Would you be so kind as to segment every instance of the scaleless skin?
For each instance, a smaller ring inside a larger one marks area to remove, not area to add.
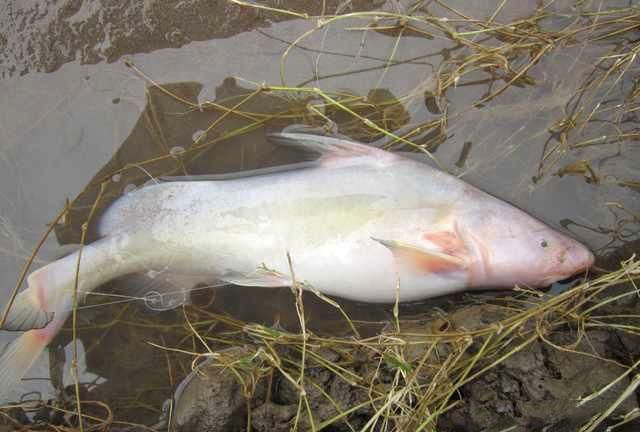
[[[331,138],[302,134],[282,134],[271,137],[282,144],[300,146],[322,154],[318,160],[301,169],[266,171],[229,178],[213,177],[162,182],[141,188],[120,198],[105,212],[99,223],[100,240],[83,247],[77,287],[83,294],[118,276],[143,273],[163,282],[155,285],[160,293],[190,288],[196,283],[231,283],[242,286],[287,286],[292,283],[287,255],[291,257],[297,281],[327,294],[366,302],[394,302],[399,291],[399,301],[412,301],[474,288],[511,288],[516,284],[534,287],[545,286],[587,269],[593,262],[593,254],[580,243],[556,231],[518,209],[424,163],[361,144]],[[18,296],[4,329],[28,331],[10,345],[0,359],[0,396],[18,382],[70,314],[78,252],[36,270],[28,279],[29,288]]]

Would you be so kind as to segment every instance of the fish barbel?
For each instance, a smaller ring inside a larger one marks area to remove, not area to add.
[[[558,232],[520,210],[448,174],[417,161],[359,143],[308,134],[278,134],[270,137],[281,144],[302,147],[320,154],[317,160],[279,169],[220,176],[177,178],[147,186],[122,196],[108,208],[97,224],[101,239],[82,248],[77,282],[80,293],[87,293],[111,279],[127,274],[143,274],[162,281],[156,288],[161,294],[181,286],[190,289],[197,283],[229,283],[241,286],[279,287],[292,285],[288,255],[292,258],[296,280],[325,294],[367,302],[411,301],[473,288],[510,288],[517,284],[534,287],[545,286],[587,269],[593,262],[593,255],[584,245]],[[7,347],[0,360],[0,396],[15,385],[58,331],[71,311],[79,251],[38,269],[28,277],[28,288],[18,295],[3,329],[26,332]]]

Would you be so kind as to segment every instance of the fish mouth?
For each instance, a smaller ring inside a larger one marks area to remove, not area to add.
[[[570,258],[569,263],[571,267],[569,271],[567,271],[567,277],[587,270],[593,265],[595,261],[595,257],[593,253],[587,248],[581,244],[576,242],[576,244],[568,249],[567,253]]]
[[[539,282],[540,286],[548,286],[556,282],[564,280],[588,270],[595,263],[595,257],[591,251],[579,243],[575,246],[569,247],[565,252],[565,256],[571,257],[567,263],[567,269],[564,271],[557,271],[550,274],[543,278]]]

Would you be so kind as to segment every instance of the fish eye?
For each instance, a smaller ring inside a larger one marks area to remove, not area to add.
[[[540,245],[542,248],[546,248],[548,245],[547,241],[546,240],[542,240],[540,244]]]

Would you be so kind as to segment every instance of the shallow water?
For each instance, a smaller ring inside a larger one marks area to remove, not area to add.
[[[195,160],[167,156],[189,148],[200,132],[223,116],[217,109],[193,109],[155,89],[145,90],[150,83],[125,64],[125,58],[162,86],[195,104],[211,100],[232,106],[253,93],[261,83],[281,85],[280,60],[289,43],[313,27],[313,22],[273,16],[223,3],[208,10],[204,2],[192,2],[194,10],[215,20],[193,27],[193,11],[171,10],[154,2],[123,15],[129,34],[108,8],[84,3],[72,10],[42,0],[4,11],[6,51],[2,66],[0,120],[0,276],[3,296],[10,292],[27,257],[46,228],[68,199],[73,199],[94,179],[111,179],[102,201],[103,205],[133,184],[141,185],[152,175],[213,173],[271,165],[296,160],[296,155],[265,143],[263,128],[209,147]],[[595,120],[576,131],[541,165],[541,157],[560,142],[559,133],[549,130],[571,111],[575,93],[600,57],[612,48],[602,43],[555,50],[545,56],[528,74],[536,83],[513,87],[481,106],[469,109],[469,104],[505,84],[479,72],[465,76],[447,94],[449,105],[446,139],[435,148],[434,154],[449,171],[584,241],[602,258],[638,239],[640,204],[637,188],[621,185],[639,180],[640,152],[635,141],[603,139],[604,143],[572,149],[569,145],[635,130],[635,113],[620,122],[618,106],[631,89],[631,74],[581,98]],[[399,40],[397,33],[347,30],[368,22],[354,18],[333,24],[308,36],[286,57],[284,83],[368,96],[368,101],[402,99],[402,104],[392,104],[387,126],[399,133],[440,115],[429,96],[436,88],[434,73],[446,60],[466,52],[439,34],[431,39],[407,32]],[[89,308],[80,316],[81,338],[87,351],[85,382],[98,379],[94,397],[110,398],[121,416],[130,420],[152,422],[190,360],[167,354],[144,342],[172,346],[180,337],[164,323],[182,324],[182,311],[152,313],[139,302]],[[238,301],[237,288],[225,288],[217,293],[214,308],[235,318],[296,329],[297,319],[288,290],[252,289]],[[307,295],[310,322],[319,331],[345,330],[340,314],[321,301]],[[93,186],[57,234],[61,242],[77,243],[80,227],[99,190]],[[248,112],[270,114],[289,108],[293,102],[268,91],[253,97],[241,107]],[[60,360],[49,362],[45,355],[29,375],[40,379],[28,382],[13,397],[34,389],[52,395],[48,370],[61,371]],[[391,317],[391,307],[344,303],[352,319],[383,321]],[[327,112],[341,127],[339,132],[384,144],[385,139],[347,121],[343,114]],[[495,19],[503,21],[529,15],[538,2],[509,2]],[[463,299],[463,295],[403,307],[403,316],[449,306]],[[481,10],[459,0],[448,5],[480,19],[492,15],[500,1],[484,2]],[[211,139],[251,123],[244,117],[229,114],[203,141]],[[598,176],[598,183],[581,173],[557,176],[566,165],[585,160]],[[35,263],[40,265],[60,254],[53,235]],[[36,19],[26,41],[17,41],[18,24],[31,15]],[[155,164],[134,167],[113,178],[113,170],[157,156],[166,157]],[[305,1],[279,1],[279,6],[316,14]],[[552,27],[571,19],[571,11],[558,1],[554,7],[567,13],[564,18],[544,23]],[[390,11],[406,8],[409,2],[389,1],[379,8]],[[436,16],[455,16],[436,5],[424,6]],[[77,30],[78,38],[54,38],[71,28]],[[56,40],[48,51],[39,40],[44,35]],[[71,336],[66,331],[56,343],[64,347]],[[286,126],[284,122],[271,122],[269,128]],[[356,11],[369,2],[353,3]],[[39,49],[28,51],[29,40]],[[59,358],[64,349],[51,350]],[[294,101],[304,107],[310,100]],[[12,337],[3,332],[0,342]],[[340,2],[327,2],[332,9]],[[602,260],[603,267],[615,264]]]

